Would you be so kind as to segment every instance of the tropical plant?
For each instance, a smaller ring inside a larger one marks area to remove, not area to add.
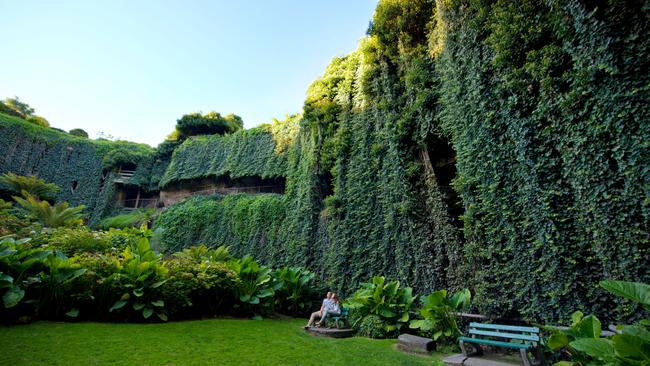
[[[447,290],[443,290],[435,291],[431,294],[422,298],[422,306],[417,310],[422,319],[411,320],[409,328],[418,329],[426,333],[431,332],[433,340],[437,340],[441,337],[450,337],[454,339],[461,335],[457,322],[457,312],[465,309],[469,307],[471,299],[471,294],[468,289],[464,289],[449,297]]]
[[[552,350],[564,350],[569,356],[572,361],[560,361],[559,365],[627,365],[641,366],[650,364],[650,319],[643,319],[638,324],[617,326],[616,334],[610,337],[601,337],[601,321],[593,315],[585,316],[582,312],[578,311],[572,315],[572,324],[570,328],[564,329],[553,327],[546,327],[553,333],[546,342]],[[600,286],[610,292],[640,304],[646,311],[650,310],[650,285],[644,283],[608,280],[600,282]]]
[[[20,176],[10,172],[0,175],[0,183],[12,194],[20,195],[22,192],[26,192],[42,200],[53,201],[57,192],[61,189],[56,184],[47,182],[34,176]]]
[[[408,287],[400,288],[400,281],[386,281],[385,277],[381,276],[374,276],[371,283],[362,283],[359,289],[355,292],[351,298],[346,300],[348,306],[357,310],[362,318],[368,315],[376,315],[381,317],[385,323],[385,331],[390,332],[401,329],[403,325],[408,324],[410,317],[410,313],[413,303],[418,298],[412,294],[412,288]]]
[[[309,300],[312,290],[309,285],[310,281],[315,277],[314,273],[306,269],[299,267],[285,267],[272,271],[272,276],[277,285],[276,298],[276,302],[280,304],[282,308],[286,308],[291,312],[295,314],[307,308],[312,302]]]
[[[43,261],[52,251],[37,249],[33,249],[28,246],[31,238],[25,238],[17,240],[10,236],[0,237],[0,290],[5,308],[10,308],[19,304],[25,296],[26,290],[31,285],[40,281],[38,275],[41,270]]]
[[[47,201],[41,201],[35,196],[23,190],[23,197],[13,196],[14,200],[36,219],[44,225],[49,227],[72,226],[83,224],[82,213],[86,206],[82,205],[70,208],[67,202],[58,203],[53,206]]]
[[[167,321],[164,302],[160,297],[159,287],[165,284],[168,271],[160,262],[161,258],[151,249],[149,241],[145,236],[138,240],[137,245],[127,247],[123,252],[120,260],[115,261],[116,272],[107,279],[121,292],[120,298],[114,303],[109,312],[131,309],[147,320],[154,314],[163,321]]]
[[[249,255],[239,259],[233,259],[228,262],[229,266],[237,273],[239,280],[234,289],[235,296],[242,303],[245,311],[254,313],[256,319],[260,314],[269,304],[268,300],[273,296],[276,289],[273,283],[271,275],[271,268],[261,265]]]

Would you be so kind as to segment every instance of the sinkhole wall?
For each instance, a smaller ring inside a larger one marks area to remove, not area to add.
[[[347,56],[335,58],[309,89],[302,114],[262,131],[247,131],[223,137],[199,137],[169,148],[167,159],[150,157],[137,167],[145,185],[161,188],[180,182],[220,175],[286,178],[285,194],[240,195],[191,198],[164,211],[155,225],[164,229],[163,244],[169,251],[196,244],[231,245],[234,254],[252,254],[268,264],[304,265],[317,272],[322,283],[347,295],[372,275],[383,274],[397,279],[423,293],[440,288],[470,288],[474,296],[474,310],[485,314],[548,321],[566,320],[575,309],[595,313],[604,320],[629,319],[636,307],[610,296],[596,285],[604,278],[650,282],[649,227],[650,146],[649,9],[642,1],[485,1],[380,0],[366,38]],[[39,161],[63,162],[68,141],[43,158],[14,142],[25,134],[5,129],[2,171],[35,172],[64,186],[70,181],[58,178]],[[89,188],[99,184],[89,161],[99,161],[100,149],[72,140],[88,158]],[[65,172],[77,166],[57,163]]]

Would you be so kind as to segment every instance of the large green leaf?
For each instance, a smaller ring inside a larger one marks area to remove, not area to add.
[[[612,293],[642,304],[646,306],[650,306],[650,285],[644,283],[624,281],[605,280],[600,282],[600,286]]]
[[[143,317],[146,319],[148,319],[153,313],[153,309],[149,307],[146,307],[142,312]]]
[[[468,288],[463,290],[459,291],[452,296],[450,303],[453,309],[458,311],[469,307],[471,300],[471,294]]]
[[[69,311],[65,313],[65,315],[70,317],[74,318],[78,317],[79,313],[79,310],[76,308],[74,308]]]
[[[641,326],[624,326],[622,329],[622,333],[638,337],[646,342],[650,343],[650,331],[647,329]]]
[[[3,301],[5,308],[10,308],[16,306],[23,298],[25,294],[24,290],[17,286],[6,291],[3,297]]]
[[[601,335],[601,323],[597,317],[590,315],[585,317],[581,320],[576,328],[579,331],[580,337],[591,338],[599,338]]]
[[[594,339],[584,338],[585,339],[580,339],[570,342],[570,346],[576,350],[584,353],[592,357],[603,359],[607,359],[615,357],[614,348],[612,341],[602,338],[598,338]]]
[[[568,346],[570,342],[570,341],[569,337],[565,334],[560,332],[553,334],[548,338],[547,345],[552,349],[557,350],[562,349]]]
[[[116,310],[120,309],[125,306],[128,302],[127,300],[117,300],[109,310],[109,312],[113,312],[111,311]]]
[[[164,301],[162,300],[156,300],[158,301],[153,301],[150,303],[154,306],[159,307],[164,307]]]
[[[650,342],[642,338],[642,337],[627,333],[619,334],[612,337],[612,341],[618,355],[624,358],[637,361],[650,361]]]

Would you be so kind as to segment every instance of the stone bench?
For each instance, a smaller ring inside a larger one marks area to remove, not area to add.
[[[397,347],[398,349],[406,352],[424,354],[428,354],[435,349],[435,343],[432,339],[413,335],[409,334],[401,334],[398,338],[398,342]]]

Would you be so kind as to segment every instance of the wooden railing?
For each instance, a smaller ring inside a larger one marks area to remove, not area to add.
[[[125,200],[123,208],[125,210],[134,210],[140,208],[156,208],[158,204],[159,198],[146,198],[144,199],[133,199]]]
[[[280,193],[281,188],[277,186],[245,186],[243,187],[228,187],[212,188],[201,190],[192,191],[190,194],[193,195],[206,195],[221,194],[244,193]]]
[[[135,172],[134,170],[118,170],[116,173],[116,177],[114,178],[114,182],[119,183],[125,183],[133,177]]]

